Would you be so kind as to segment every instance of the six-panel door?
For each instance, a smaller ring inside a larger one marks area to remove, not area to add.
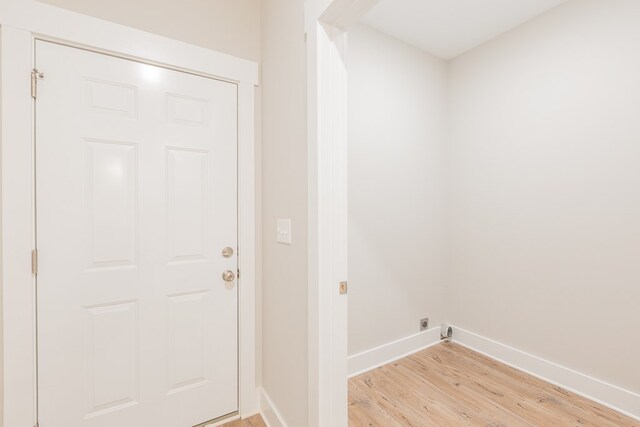
[[[224,282],[222,272],[237,269],[237,85],[51,43],[37,41],[35,62],[46,77],[40,81],[36,106],[36,178],[37,246],[39,251],[38,294],[38,387],[40,424],[47,427],[141,427],[187,427],[237,411],[237,282]],[[225,258],[220,253],[226,247],[234,248],[234,255]]]

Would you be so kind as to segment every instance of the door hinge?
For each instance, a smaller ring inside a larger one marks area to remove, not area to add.
[[[240,271],[241,270],[237,269],[237,276],[236,274],[237,279],[240,279]]]
[[[31,95],[33,99],[37,99],[37,91],[38,79],[43,79],[44,77],[44,73],[40,72],[39,72],[35,67],[31,73]]]
[[[38,253],[37,248],[36,250],[32,250],[31,257],[31,262],[32,274],[37,275],[38,271]]]

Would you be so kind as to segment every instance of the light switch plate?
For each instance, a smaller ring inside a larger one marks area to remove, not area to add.
[[[291,219],[277,219],[277,242],[284,244],[291,245]]]

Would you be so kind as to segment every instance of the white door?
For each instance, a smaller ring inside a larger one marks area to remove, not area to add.
[[[36,45],[37,68],[46,75],[39,83],[36,105],[36,178],[38,270],[38,375],[39,419],[41,427],[189,427],[237,411],[237,282],[223,280],[222,273],[237,271],[237,85],[38,40]],[[221,256],[225,246],[234,249],[230,257]]]

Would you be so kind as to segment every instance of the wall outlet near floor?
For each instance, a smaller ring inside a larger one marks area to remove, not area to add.
[[[441,331],[440,336],[441,334],[441,340],[443,340],[447,342],[451,342],[453,334],[453,330],[452,327],[447,324],[442,324],[441,327]]]
[[[429,319],[428,317],[420,320],[420,331],[424,331],[428,329],[429,327]]]

